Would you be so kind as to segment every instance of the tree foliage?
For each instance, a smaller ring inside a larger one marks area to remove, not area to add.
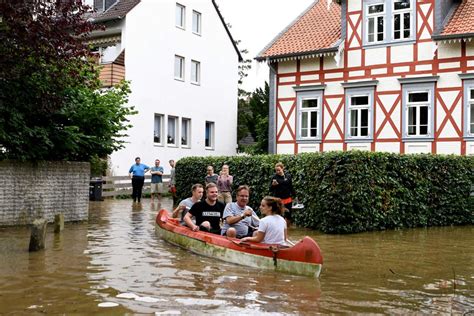
[[[1,22],[0,32],[0,159],[39,160],[87,160],[95,156],[105,156],[115,150],[123,147],[123,131],[130,127],[128,123],[127,116],[135,113],[132,107],[125,106],[129,92],[128,84],[124,82],[113,89],[101,90],[99,71],[84,40],[87,35],[97,27],[83,18],[90,12],[90,8],[82,4],[81,0],[0,1]]]
[[[238,135],[243,137],[250,135],[255,140],[255,144],[242,148],[244,152],[255,154],[262,154],[268,152],[269,104],[269,86],[266,81],[264,88],[257,88],[253,93],[247,94],[247,98],[239,98],[239,116],[238,120],[239,124],[239,130]]]

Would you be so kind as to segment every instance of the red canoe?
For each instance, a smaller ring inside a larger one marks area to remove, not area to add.
[[[303,275],[308,275],[318,277],[321,271],[323,260],[320,249],[317,243],[309,237],[305,237],[293,246],[283,248],[266,244],[258,243],[241,243],[239,239],[230,238],[200,231],[195,232],[188,228],[180,225],[177,219],[170,218],[169,214],[167,210],[162,209],[158,214],[156,220],[156,231],[159,236],[170,243],[177,245],[198,254],[237,264],[259,268],[267,269]]]

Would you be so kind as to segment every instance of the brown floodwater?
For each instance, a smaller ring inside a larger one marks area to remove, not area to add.
[[[200,314],[261,314],[392,313],[396,314],[417,313],[456,314],[474,313],[474,226],[419,229],[365,233],[353,235],[325,235],[302,229],[290,229],[290,236],[294,241],[305,235],[312,236],[320,245],[325,261],[320,279],[264,271],[225,263],[196,255],[164,242],[155,236],[154,220],[159,206],[145,199],[140,206],[132,206],[131,200],[110,200],[102,202],[91,202],[89,222],[65,225],[65,229],[60,235],[54,235],[52,224],[48,229],[46,250],[28,254],[29,232],[26,228],[0,228],[0,314],[91,314],[110,315],[133,314],[179,315]],[[170,209],[170,200],[165,199],[161,206]]]

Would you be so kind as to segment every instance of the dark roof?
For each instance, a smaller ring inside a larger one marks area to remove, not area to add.
[[[94,22],[103,22],[111,20],[121,19],[125,17],[127,13],[129,13],[141,0],[119,0],[107,10],[103,12],[97,14],[94,18]]]
[[[463,0],[458,3],[453,3],[455,7],[451,16],[441,32],[438,35],[432,36],[436,39],[463,38],[470,37],[474,37],[474,0]]]
[[[269,43],[256,58],[258,60],[264,60],[268,58],[274,58],[303,55],[315,53],[319,53],[337,50],[339,44],[341,40],[341,5],[334,1],[329,4],[323,0],[317,0],[307,9]]]

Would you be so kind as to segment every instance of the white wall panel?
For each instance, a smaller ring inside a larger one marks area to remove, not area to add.
[[[405,153],[408,154],[427,153],[431,153],[431,143],[429,142],[423,143],[425,142],[415,142],[409,143],[411,142],[406,142],[405,145]]]
[[[411,45],[400,45],[392,46],[391,49],[391,63],[411,62],[414,58],[413,53],[413,44],[409,44]]]
[[[381,152],[399,153],[400,145],[400,144],[396,142],[392,143],[381,143],[377,142],[375,148],[376,151]]]
[[[277,153],[280,154],[294,154],[294,145],[292,144],[277,144]]]
[[[437,154],[453,154],[460,155],[461,153],[461,146],[460,142],[437,142],[436,146],[436,150]]]
[[[380,48],[374,48],[366,49],[365,54],[365,64],[368,66],[373,65],[377,65],[386,64],[387,62],[387,57],[386,50],[385,46]]]

